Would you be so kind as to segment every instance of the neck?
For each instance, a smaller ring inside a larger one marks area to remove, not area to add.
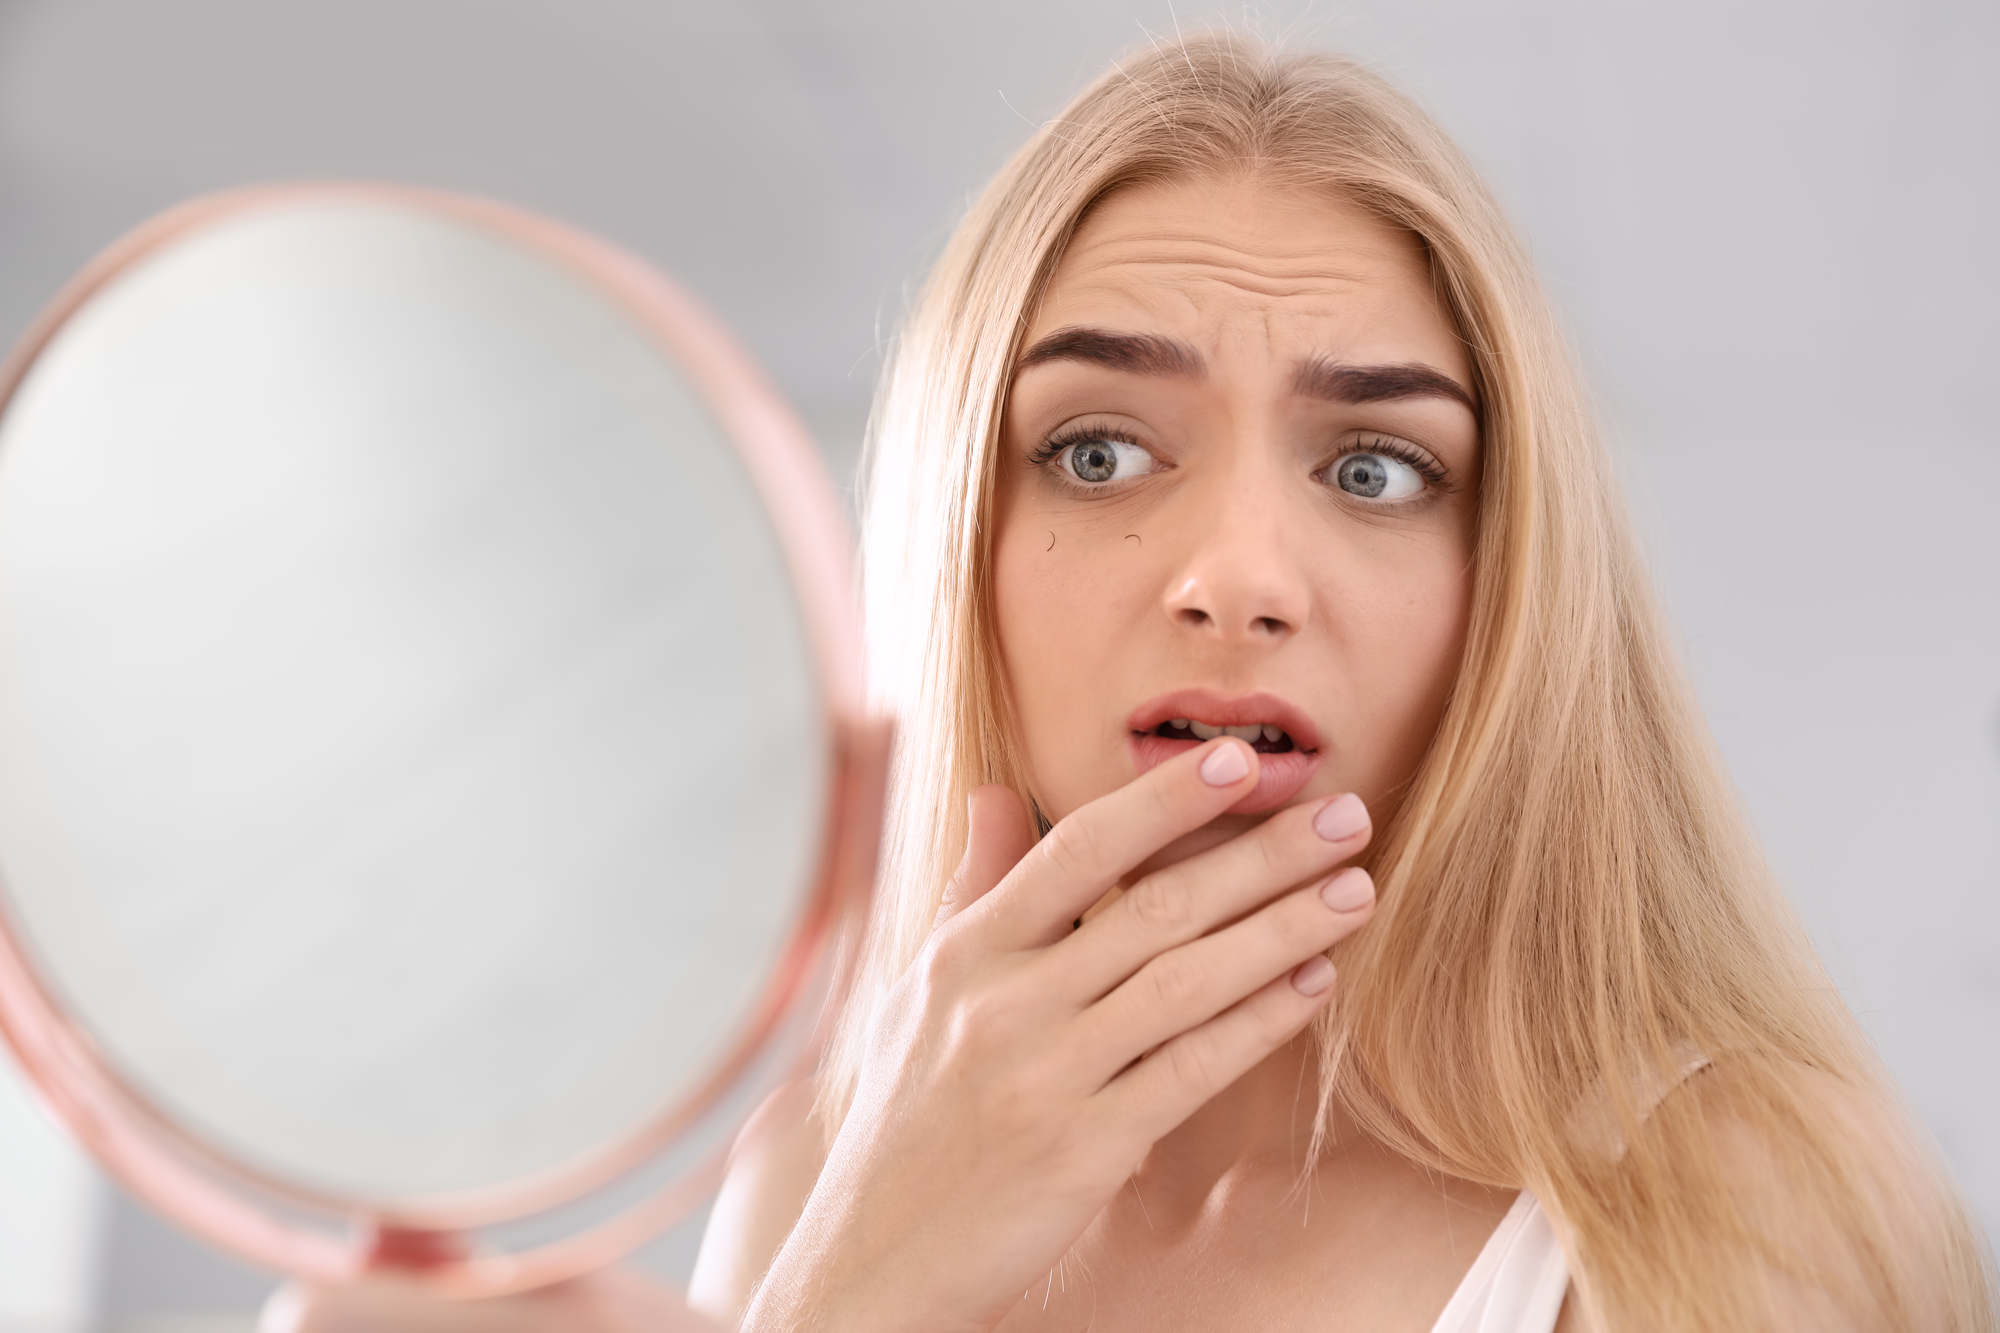
[[[1242,1076],[1155,1144],[1132,1179],[1153,1226],[1172,1229],[1191,1224],[1215,1203],[1249,1188],[1289,1191],[1306,1169],[1319,1093],[1316,1039],[1307,1031]]]

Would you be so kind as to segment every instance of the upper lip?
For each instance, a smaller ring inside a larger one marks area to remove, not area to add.
[[[1168,720],[1186,718],[1217,726],[1267,724],[1281,727],[1300,751],[1316,751],[1321,744],[1317,727],[1303,711],[1280,696],[1263,691],[1231,696],[1203,688],[1187,688],[1164,693],[1140,705],[1128,718],[1128,728],[1135,733],[1149,733]]]

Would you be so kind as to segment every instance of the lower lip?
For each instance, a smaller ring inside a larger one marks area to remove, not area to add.
[[[1293,750],[1280,753],[1260,753],[1257,785],[1250,794],[1230,807],[1228,813],[1243,814],[1259,813],[1278,808],[1295,797],[1317,770],[1320,760],[1319,753]],[[1139,772],[1143,773],[1177,755],[1194,748],[1203,742],[1168,738],[1150,733],[1134,733],[1131,738],[1131,750]]]

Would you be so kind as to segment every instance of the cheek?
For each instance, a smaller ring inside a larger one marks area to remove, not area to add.
[[[1089,633],[1093,618],[1088,612],[1088,592],[1059,550],[1050,550],[1050,532],[1003,532],[997,535],[993,555],[993,610],[1001,660],[1013,700],[1021,715],[1016,720],[1032,742],[1037,723],[1048,724],[1050,710],[1082,692],[1063,685],[1087,677],[1094,655]]]
[[[1359,686],[1373,702],[1361,712],[1365,719],[1356,736],[1360,772],[1354,774],[1358,789],[1375,792],[1370,804],[1385,800],[1409,779],[1432,737],[1460,668],[1471,602],[1471,576],[1466,562],[1452,558],[1384,572],[1372,598],[1356,597],[1350,605],[1363,612],[1351,622]]]
[[[1002,523],[998,524],[992,554],[992,611],[999,655],[1014,712],[1013,720],[1029,783],[1051,817],[1059,817],[1117,775],[1098,771],[1123,751],[1122,720],[1111,716],[1107,705],[1115,700],[1131,618],[1119,612],[1130,601],[1129,570],[1094,549],[1091,538],[1072,527]]]
[[[1045,641],[1049,620],[1058,617],[1046,585],[1049,571],[1033,559],[1032,544],[1023,533],[1010,532],[1004,527],[996,536],[992,552],[992,611],[1000,658],[1011,691],[1018,704],[1023,691],[1033,691],[1047,672],[1048,645]]]

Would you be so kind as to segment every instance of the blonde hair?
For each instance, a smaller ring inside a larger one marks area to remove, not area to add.
[[[1005,166],[954,236],[908,319],[871,422],[864,530],[865,596],[874,690],[900,724],[877,905],[822,1083],[822,1114],[836,1123],[853,1090],[874,1005],[920,950],[964,841],[966,795],[983,782],[1024,786],[1014,757],[987,598],[996,437],[1022,332],[1080,219],[1113,190],[1202,173],[1247,173],[1290,186],[1336,191],[1414,236],[1469,350],[1482,414],[1483,462],[1473,604],[1461,671],[1432,745],[1370,857],[1381,897],[1372,925],[1340,949],[1341,995],[1317,1023],[1322,1083],[1317,1147],[1336,1101],[1371,1135],[1423,1166],[1492,1185],[1530,1187],[1558,1222],[1586,1310],[1606,1329],[1752,1328],[1776,1322],[1783,1291],[1802,1292],[1861,1327],[1992,1329],[1991,1269],[1974,1228],[1910,1127],[1765,870],[1661,628],[1571,361],[1522,248],[1475,172],[1427,116],[1373,74],[1339,57],[1275,54],[1243,36],[1220,32],[1143,51],[1103,76]],[[1683,1076],[1691,1049],[1713,1065],[1654,1106]]]

